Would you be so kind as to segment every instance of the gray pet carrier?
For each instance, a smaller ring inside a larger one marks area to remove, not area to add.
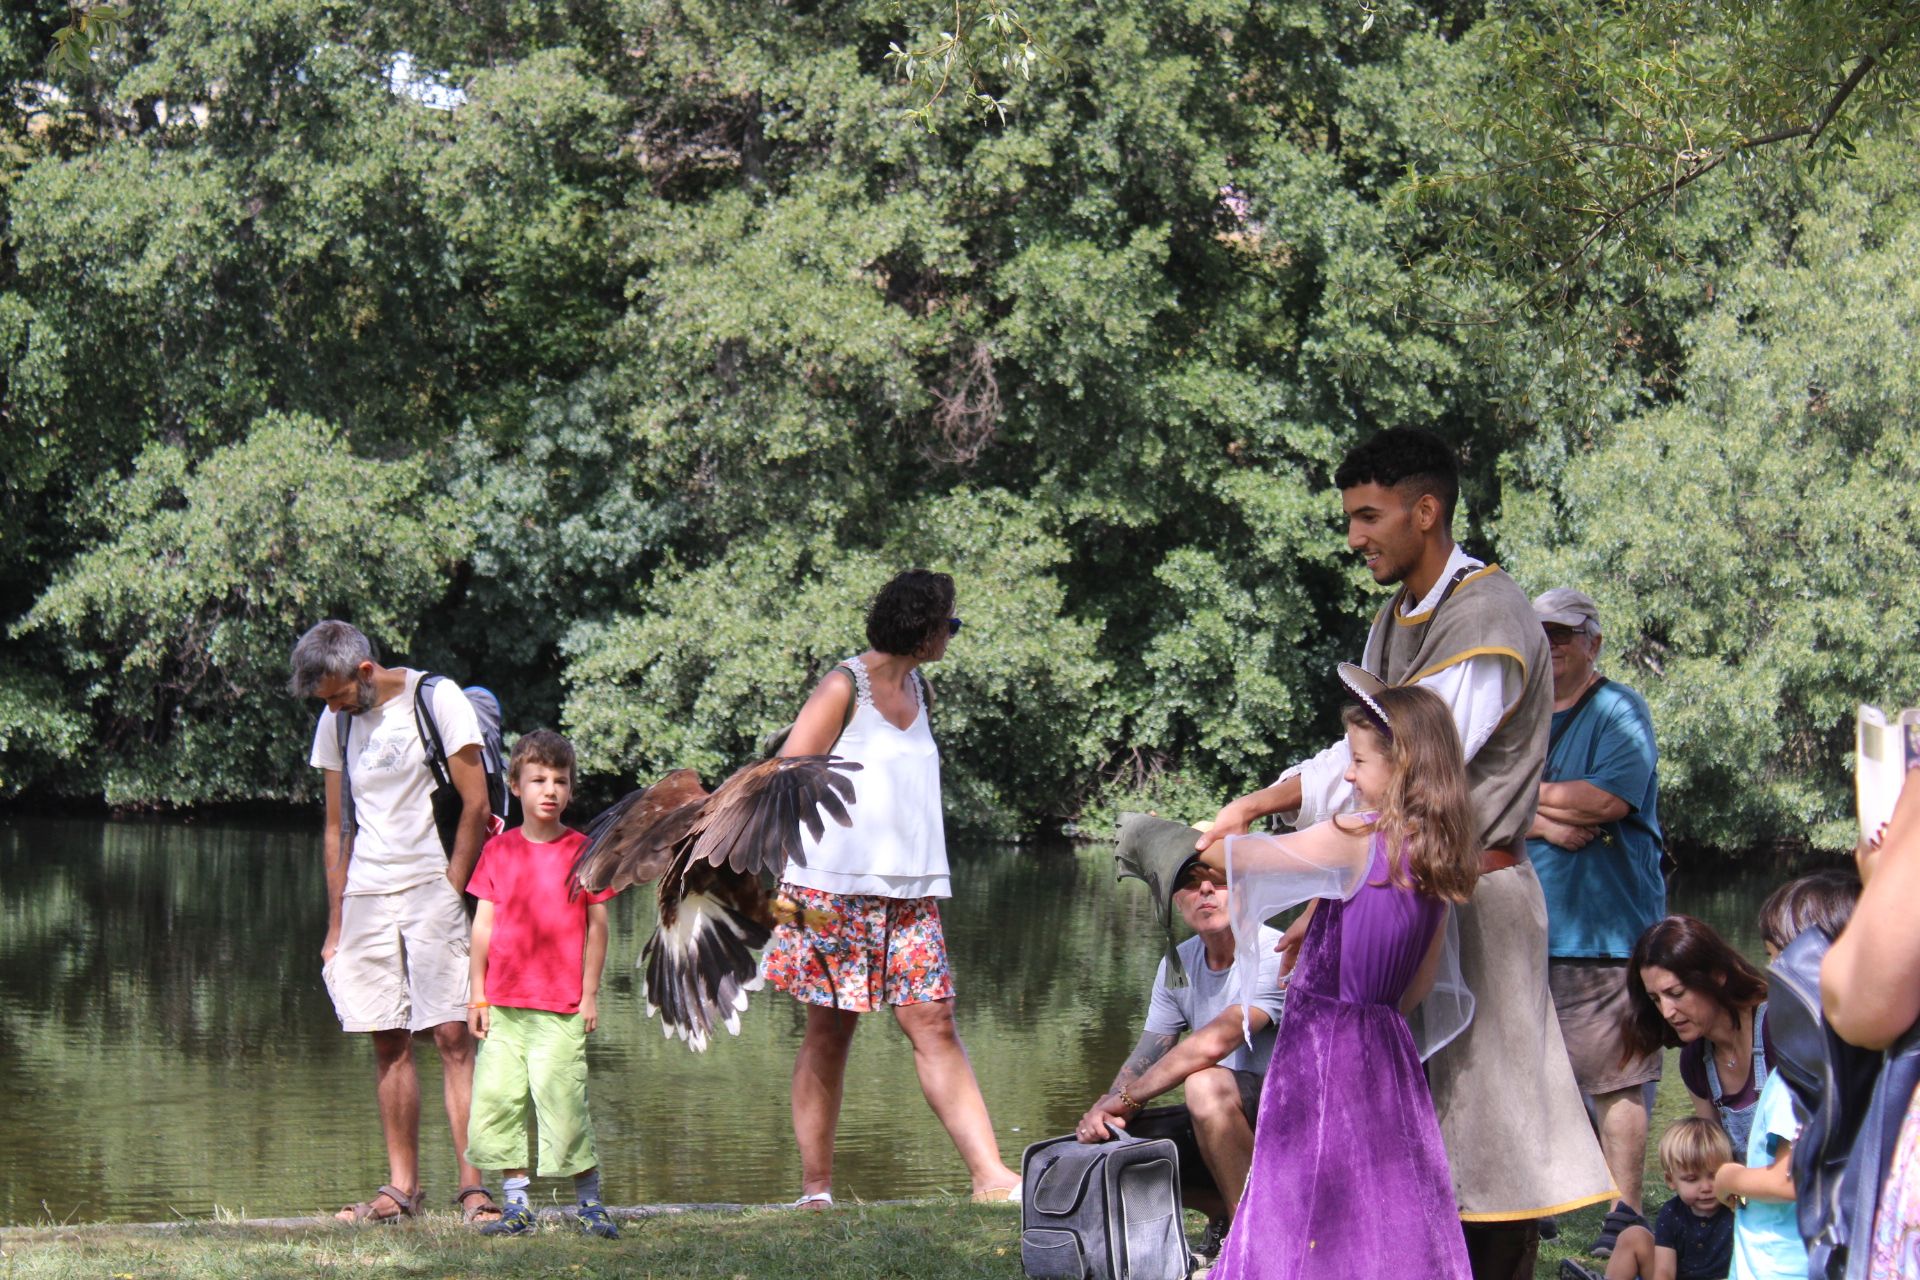
[[[1183,1232],[1178,1154],[1172,1140],[1122,1137],[1102,1144],[1082,1144],[1070,1135],[1030,1145],[1023,1158],[1021,1255],[1024,1273],[1035,1280],[1186,1280],[1192,1261]]]

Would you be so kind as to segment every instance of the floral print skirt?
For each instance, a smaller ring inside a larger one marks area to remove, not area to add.
[[[1900,1280],[1920,1275],[1920,1091],[1910,1103],[1897,1138],[1887,1178],[1881,1191],[1870,1244],[1868,1275],[1871,1280]]]
[[[804,908],[832,916],[831,922],[817,927],[798,922],[778,925],[762,960],[761,974],[769,983],[803,1002],[857,1012],[872,1012],[886,1005],[905,1005],[953,998],[954,988],[936,898],[898,899],[866,895],[848,895],[784,884],[780,891]]]

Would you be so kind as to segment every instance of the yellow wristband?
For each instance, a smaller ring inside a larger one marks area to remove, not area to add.
[[[491,1007],[489,1002],[482,1000],[475,1002],[471,1002],[466,1006],[470,1009],[485,1008]]]

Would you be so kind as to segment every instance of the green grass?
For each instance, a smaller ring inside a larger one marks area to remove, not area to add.
[[[360,1280],[364,1277],[542,1277],[554,1280],[664,1280],[681,1277],[714,1277],[720,1280],[1016,1280],[1020,1275],[1017,1212],[945,1198],[908,1204],[843,1205],[828,1213],[796,1213],[780,1209],[668,1214],[620,1223],[624,1238],[614,1243],[583,1237],[565,1224],[547,1225],[535,1236],[502,1240],[481,1239],[450,1213],[433,1213],[399,1227],[247,1227],[219,1220],[163,1230],[107,1226],[16,1229],[0,1234],[0,1280],[151,1280],[162,1277],[206,1277],[210,1280]],[[1542,1245],[1536,1280],[1554,1280],[1562,1258],[1573,1257],[1600,1271],[1604,1266],[1583,1252],[1601,1225],[1604,1206],[1561,1217],[1559,1239]],[[1667,1197],[1655,1150],[1660,1132],[1691,1109],[1671,1053],[1649,1134],[1646,1208],[1655,1209]],[[1188,1214],[1189,1236],[1197,1238],[1203,1220]]]
[[[664,1215],[621,1224],[622,1240],[608,1242],[581,1236],[569,1224],[546,1225],[536,1235],[500,1240],[482,1239],[451,1214],[431,1214],[402,1226],[273,1229],[206,1223],[161,1232],[111,1227],[15,1232],[0,1242],[0,1278],[7,1280],[148,1280],[159,1277],[206,1277],[212,1280],[359,1280],[363,1277],[550,1277],[554,1280],[597,1280],[687,1277],[805,1280],[908,1278],[915,1280],[1006,1280],[1020,1275],[1017,1212],[955,1199],[901,1205],[843,1206],[830,1213],[797,1213],[776,1209]]]

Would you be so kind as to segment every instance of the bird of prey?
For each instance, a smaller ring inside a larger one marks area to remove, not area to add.
[[[571,872],[580,891],[614,890],[658,880],[659,921],[639,960],[648,1015],[660,1014],[664,1033],[681,1037],[695,1051],[705,1051],[717,1022],[736,1036],[748,993],[762,986],[754,953],[768,942],[775,923],[801,916],[796,903],[771,895],[761,878],[780,875],[789,860],[804,866],[803,826],[818,841],[829,818],[843,827],[852,825],[846,806],[856,798],[849,774],[861,765],[826,754],[767,759],[740,769],[709,794],[693,770],[680,769],[618,801],[588,825],[588,839]]]

